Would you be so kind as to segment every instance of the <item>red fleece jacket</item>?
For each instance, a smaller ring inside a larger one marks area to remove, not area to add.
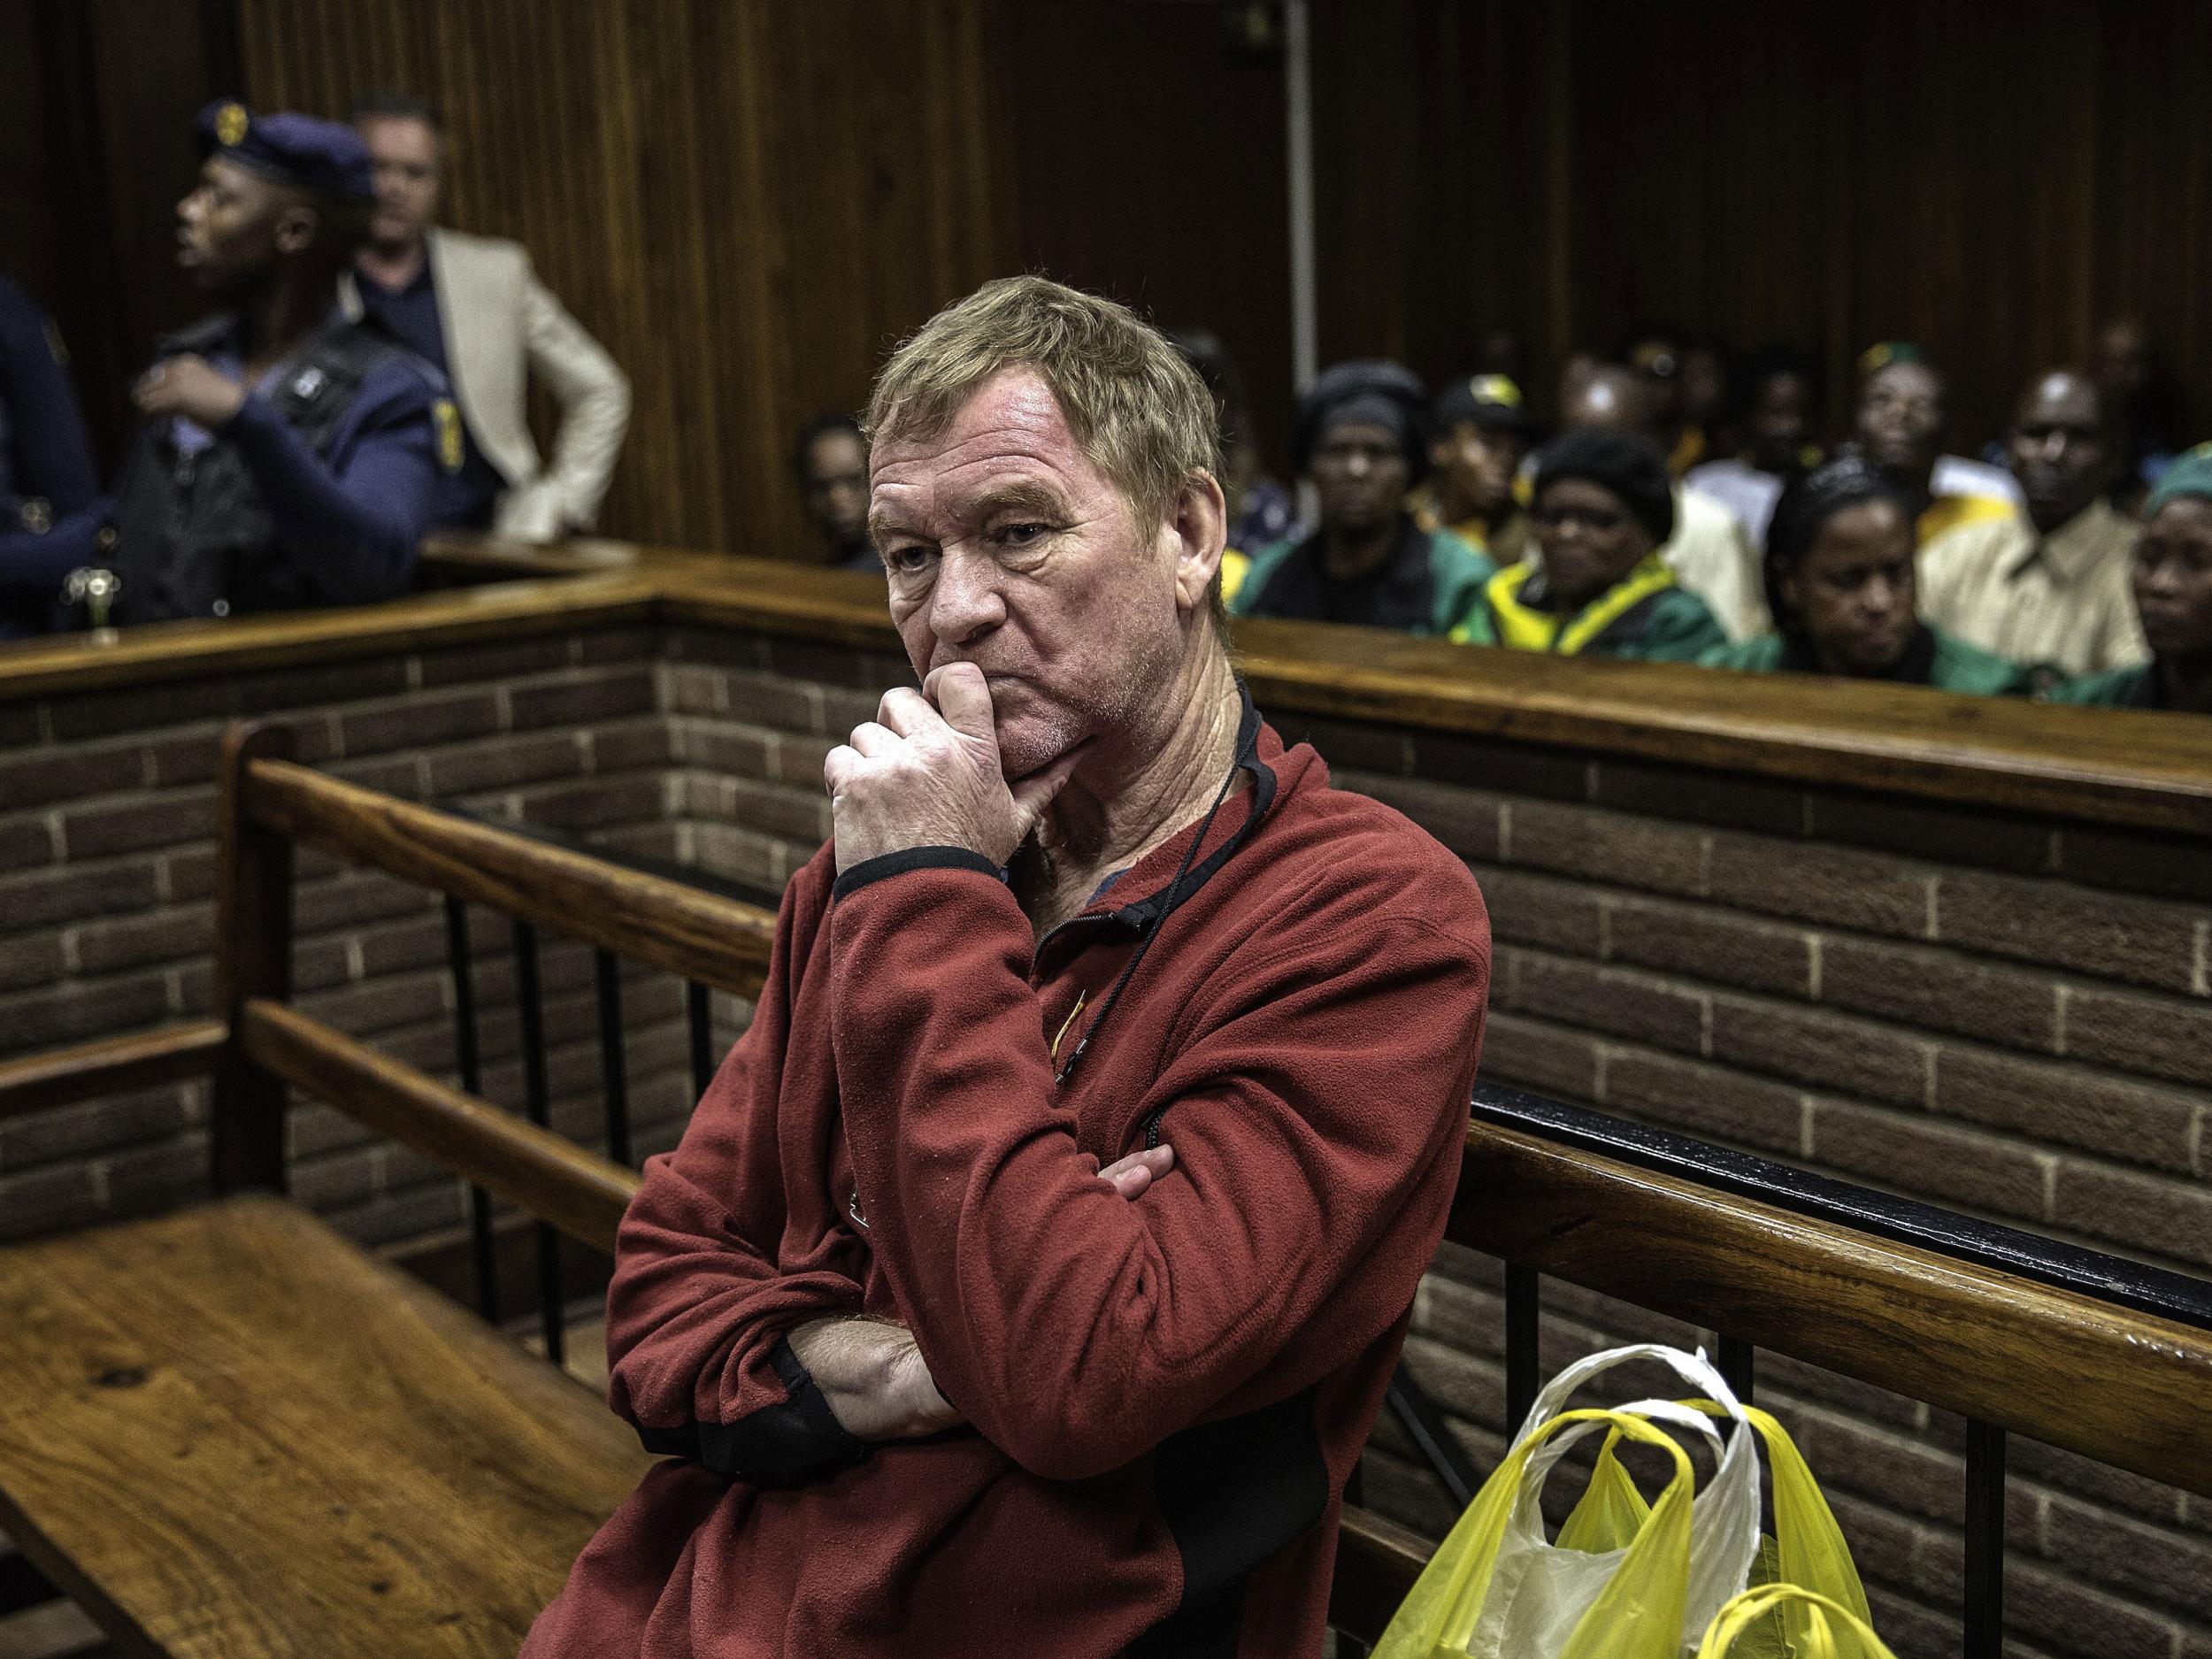
[[[1374,1417],[1454,1191],[1486,1002],[1490,936],[1479,892],[1462,864],[1381,803],[1331,788],[1320,758],[1259,726],[1247,707],[1253,786],[1223,806],[1157,937],[1064,1089],[1054,1078],[1146,930],[1198,828],[1150,854],[1040,943],[1007,885],[975,856],[936,849],[872,861],[837,880],[827,848],[790,882],[757,1011],[672,1155],[652,1160],[623,1225],[608,1310],[612,1406],[675,1460],[659,1464],[581,1555],[524,1655],[774,1656],[1314,1654],[1321,1644],[1340,1496]],[[864,1448],[844,1435],[782,1337],[809,1317],[858,1310],[909,1325],[942,1392],[972,1425],[926,1440]],[[1133,1203],[1095,1179],[1100,1166],[1145,1143],[1148,1127],[1176,1148],[1175,1171]]]

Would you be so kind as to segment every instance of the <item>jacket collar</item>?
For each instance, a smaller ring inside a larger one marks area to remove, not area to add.
[[[2101,497],[2047,536],[2038,536],[2024,514],[2019,521],[2027,533],[2027,544],[2005,570],[2006,580],[2016,580],[2039,561],[2059,586],[2071,588],[2090,576],[2106,559],[2126,555],[2132,542],[2132,526]]]
[[[1180,906],[1217,873],[1248,840],[1283,796],[1299,787],[1311,761],[1286,750],[1279,736],[1261,718],[1241,678],[1238,680],[1240,712],[1236,747],[1237,764],[1252,786],[1225,803],[1209,825],[1204,819],[1178,834],[1102,885],[1086,909],[1046,937],[1076,927],[1106,928],[1137,935]],[[1179,885],[1172,879],[1201,833],[1205,841]],[[1171,905],[1167,889],[1175,887]]]

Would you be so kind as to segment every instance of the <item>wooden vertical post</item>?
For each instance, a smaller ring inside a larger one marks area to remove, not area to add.
[[[288,1000],[291,961],[292,848],[288,838],[253,823],[248,810],[248,773],[253,760],[289,758],[293,735],[286,727],[232,723],[222,738],[214,1011],[229,1025],[231,1037],[215,1079],[211,1123],[211,1180],[218,1194],[256,1187],[282,1192],[286,1187],[285,1086],[281,1079],[247,1059],[238,1038],[242,1006],[250,997]]]

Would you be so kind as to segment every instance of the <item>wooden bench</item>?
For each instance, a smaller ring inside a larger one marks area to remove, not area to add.
[[[649,1461],[598,1399],[466,1311],[357,1250],[282,1197],[286,1088],[326,1101],[587,1245],[610,1250],[634,1172],[320,1025],[287,1005],[291,848],[312,845],[687,978],[694,985],[695,1071],[708,1064],[702,1015],[707,989],[751,995],[765,968],[773,917],[727,895],[331,780],[284,760],[278,733],[233,733],[224,761],[218,1018],[0,1066],[0,1117],[179,1077],[212,1075],[211,1203],[0,1252],[0,1532],[129,1651],[208,1655],[510,1655],[581,1545]],[[1719,1331],[1724,1363],[1749,1388],[1755,1348],[1770,1348],[1968,1415],[1968,1653],[1996,1653],[2005,1433],[2016,1431],[2211,1495],[2212,1301],[2204,1286],[1502,1091],[1479,1094],[1449,1237],[1506,1261],[1507,1421],[1534,1392],[1540,1275],[1549,1274]],[[1425,1559],[1422,1540],[1353,1504],[1343,1514],[1331,1618],[1351,1644],[1375,1638]],[[549,1333],[558,1334],[557,1284],[549,1286]],[[1439,1428],[1439,1461],[1465,1458]]]
[[[601,1399],[449,1300],[358,1249],[282,1196],[286,1087],[326,1101],[597,1249],[610,1252],[634,1172],[346,1038],[286,1005],[292,844],[318,846],[744,995],[764,973],[774,918],[757,908],[461,818],[364,791],[282,761],[275,731],[231,734],[225,757],[216,1019],[0,1065],[0,1117],[187,1076],[214,1077],[211,1203],[0,1250],[0,1532],[127,1652],[197,1655],[511,1655],[576,1553],[652,1462]]]

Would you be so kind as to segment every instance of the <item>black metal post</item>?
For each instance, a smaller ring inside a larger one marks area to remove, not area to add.
[[[1747,1405],[1752,1402],[1755,1371],[1755,1347],[1750,1341],[1717,1333],[1717,1366],[1740,1402]]]
[[[1963,1659],[2001,1659],[2003,1647],[2003,1583],[2006,1473],[2006,1432],[2000,1426],[1969,1418],[1965,1476],[1963,1606]]]
[[[449,965],[454,988],[457,1060],[461,1088],[468,1094],[480,1097],[480,1063],[473,972],[465,903],[457,896],[446,895],[444,904]],[[487,1322],[497,1324],[501,1313],[492,1203],[488,1192],[472,1183],[469,1187],[472,1267],[480,1314]]]
[[[1505,1271],[1506,1362],[1506,1430],[1509,1439],[1518,1432],[1539,1393],[1540,1280],[1536,1270],[1508,1262]]]
[[[526,1111],[531,1122],[549,1127],[549,1094],[547,1074],[538,940],[534,925],[518,918],[513,923],[517,981]],[[537,1259],[541,1322],[547,1358],[557,1366],[565,1363],[565,1324],[558,1232],[548,1223],[536,1224]]]
[[[601,948],[595,955],[605,1130],[610,1159],[626,1166],[632,1163],[630,1121],[627,1103],[625,1037],[621,1009],[620,962],[613,952]]]
[[[1417,1384],[1402,1357],[1386,1388],[1386,1403],[1449,1495],[1455,1506],[1463,1509],[1471,1503],[1482,1481],[1479,1473],[1449,1430],[1442,1412]]]
[[[711,1025],[710,988],[700,982],[687,980],[687,1004],[695,1096],[703,1095],[713,1078],[716,1068]]]

